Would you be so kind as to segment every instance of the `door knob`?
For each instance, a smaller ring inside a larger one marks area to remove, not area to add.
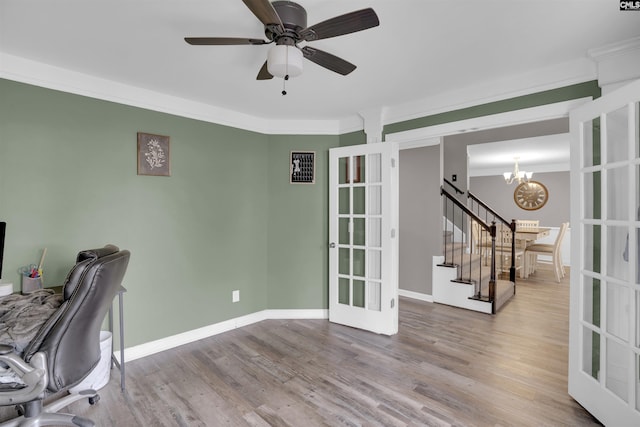
[[[337,245],[333,242],[332,242],[330,243],[329,244],[329,248],[335,248],[336,246]]]

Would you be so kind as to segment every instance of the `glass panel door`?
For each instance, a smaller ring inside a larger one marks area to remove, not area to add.
[[[640,99],[640,81],[574,110],[571,115],[572,149],[571,184],[572,227],[579,232],[572,234],[572,248],[581,248],[572,253],[570,335],[569,393],[583,406],[606,425],[640,425],[640,238],[640,167],[639,144],[640,124],[637,98]]]
[[[344,147],[330,151],[330,296],[330,321],[390,335],[397,332],[397,279],[393,273],[393,259],[395,239],[392,239],[391,214],[393,208],[391,203],[392,175],[390,144],[372,144],[360,146]],[[332,264],[338,265],[334,270]]]

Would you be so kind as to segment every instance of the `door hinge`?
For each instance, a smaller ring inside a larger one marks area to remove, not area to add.
[[[391,158],[390,161],[391,159],[391,167],[394,168],[395,168],[395,164],[396,164],[395,158]]]
[[[391,308],[394,308],[395,304],[395,299],[391,299]]]
[[[391,229],[391,238],[395,238],[396,233],[395,229]]]

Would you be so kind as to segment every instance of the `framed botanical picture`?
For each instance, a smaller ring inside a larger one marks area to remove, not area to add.
[[[137,134],[137,174],[139,175],[170,176],[170,137],[139,132]]]
[[[315,183],[315,152],[311,151],[292,151],[290,157],[290,183],[298,183],[311,184]]]

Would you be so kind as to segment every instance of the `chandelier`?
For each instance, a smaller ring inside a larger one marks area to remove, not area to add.
[[[518,163],[519,157],[514,157],[515,163],[513,172],[505,172],[503,175],[507,184],[512,184],[515,180],[519,184],[523,182],[528,182],[531,178],[533,174],[532,172],[520,171]]]

